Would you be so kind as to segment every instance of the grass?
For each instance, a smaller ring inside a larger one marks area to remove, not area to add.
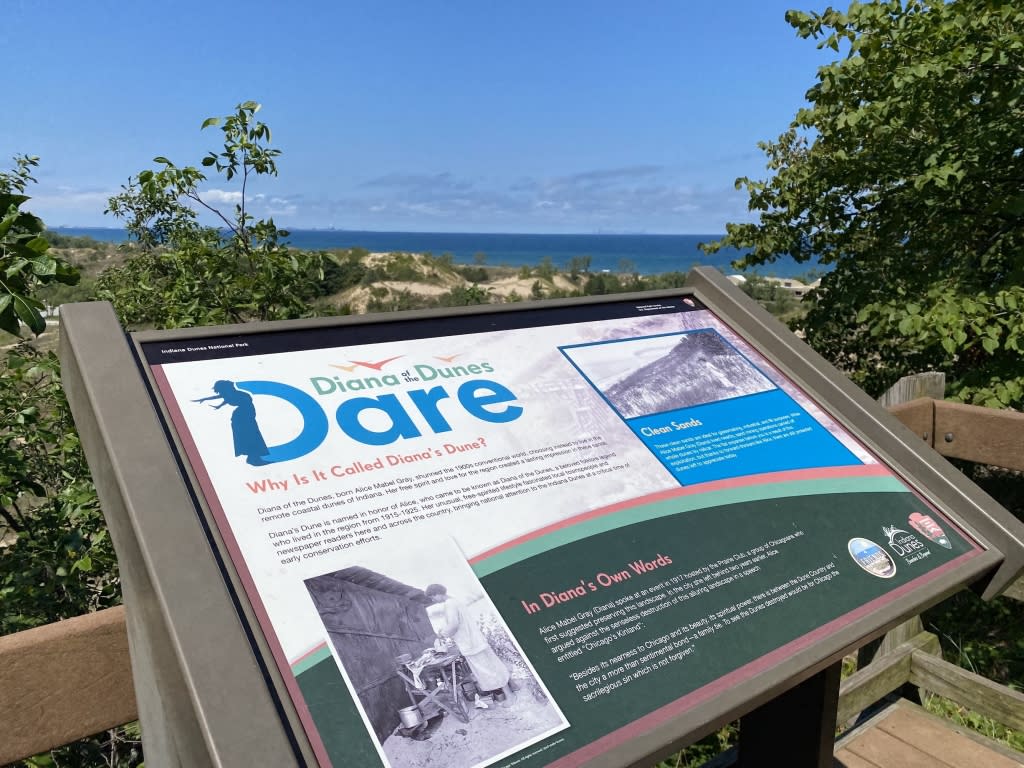
[[[1024,733],[1012,730],[992,719],[971,711],[954,701],[933,694],[929,694],[924,697],[924,706],[926,710],[959,726],[968,729],[1017,751],[1024,752]]]

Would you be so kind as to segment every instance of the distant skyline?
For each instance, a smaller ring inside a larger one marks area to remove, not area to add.
[[[257,100],[279,150],[279,176],[250,186],[252,212],[285,227],[399,231],[541,233],[606,232],[707,234],[723,232],[726,221],[750,221],[746,194],[733,188],[737,176],[766,177],[765,162],[756,142],[774,139],[786,129],[815,80],[816,69],[837,55],[799,38],[783,18],[786,9],[823,10],[826,4],[758,2],[519,2],[513,3],[307,2],[290,9],[264,0],[237,2],[114,3],[109,0],[9,0],[5,7],[6,36],[4,118],[0,123],[0,166],[7,168],[14,153],[39,155],[41,163],[28,207],[50,226],[120,226],[105,210],[107,198],[160,154],[180,165],[197,165],[206,151],[218,149],[219,130],[198,130],[204,118],[226,114],[240,101]],[[204,188],[207,201],[230,208],[240,192],[238,186],[213,177]]]

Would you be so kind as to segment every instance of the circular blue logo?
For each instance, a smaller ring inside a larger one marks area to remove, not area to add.
[[[870,540],[858,537],[848,541],[848,551],[857,565],[870,574],[880,578],[892,578],[896,572],[896,564],[890,555],[877,544]]]

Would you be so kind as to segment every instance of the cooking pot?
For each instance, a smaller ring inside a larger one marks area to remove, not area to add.
[[[424,720],[421,711],[418,706],[410,706],[397,710],[402,724],[405,728],[412,728],[423,724]]]

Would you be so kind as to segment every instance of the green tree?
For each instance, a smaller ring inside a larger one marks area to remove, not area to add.
[[[226,117],[205,119],[202,129],[219,126],[223,134],[223,150],[202,157],[201,167],[214,169],[227,183],[236,183],[239,201],[228,214],[206,201],[200,188],[207,176],[196,166],[180,167],[164,157],[155,157],[156,169],[142,171],[108,202],[107,212],[124,221],[129,233],[144,247],[141,254],[100,276],[98,295],[112,302],[126,326],[175,327],[303,317],[313,313],[323,274],[323,254],[293,250],[283,242],[289,233],[276,227],[272,219],[255,219],[247,209],[250,182],[257,176],[276,176],[279,150],[271,146],[270,128],[255,117],[261,105],[247,100]],[[199,211],[213,215],[221,226],[212,227],[199,224]]]
[[[367,271],[364,263],[369,252],[361,248],[351,248],[343,251],[336,251],[325,256],[323,262],[323,279],[319,288],[319,293],[324,296],[333,294],[359,284],[363,279]]]
[[[745,281],[739,287],[748,295],[755,299],[771,313],[777,317],[782,317],[793,314],[799,305],[798,299],[779,280],[771,280],[761,276],[752,274],[746,276]]]
[[[591,258],[589,255],[573,256],[567,264],[567,268],[570,274],[570,278],[573,282],[577,282],[581,274],[586,274],[590,272]]]
[[[542,280],[549,281],[553,280],[557,272],[557,270],[550,256],[544,256],[538,264],[534,271],[537,276]]]
[[[600,272],[591,274],[584,287],[584,295],[604,295],[624,292],[625,290],[618,275],[610,272]]]
[[[874,394],[902,375],[935,368],[946,372],[951,395],[975,404],[1024,406],[1024,313],[1024,5],[996,0],[954,0],[948,3],[892,0],[887,2],[853,3],[845,13],[830,8],[822,13],[788,12],[787,19],[800,35],[843,54],[818,70],[816,83],[787,131],[774,141],[761,144],[770,174],[766,180],[739,179],[758,222],[728,225],[726,238],[706,247],[711,252],[727,245],[751,251],[740,265],[765,264],[783,256],[830,265],[803,324],[809,342]]]
[[[20,335],[22,323],[38,336],[45,331],[44,306],[33,294],[38,287],[50,283],[76,284],[79,278],[78,272],[68,264],[48,253],[49,244],[42,234],[45,228],[41,219],[20,208],[30,198],[24,194],[28,183],[35,181],[30,172],[38,163],[38,157],[16,156],[14,170],[0,172],[0,330],[16,336]]]

